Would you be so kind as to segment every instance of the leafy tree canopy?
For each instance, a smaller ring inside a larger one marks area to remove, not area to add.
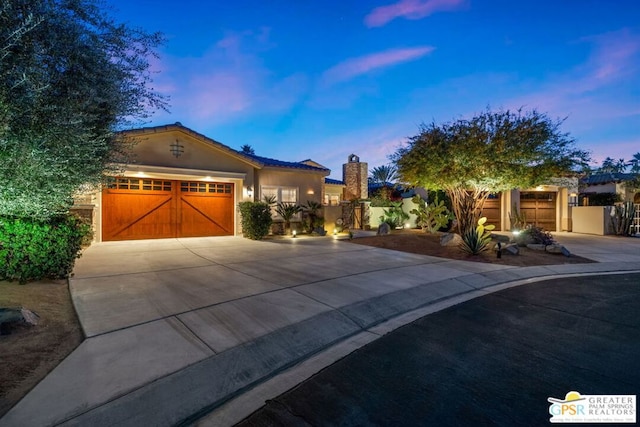
[[[2,0],[0,12],[0,214],[44,219],[52,215],[66,211],[71,202],[71,196],[84,185],[99,183],[109,164],[126,160],[126,144],[116,130],[144,120],[153,109],[165,108],[165,100],[150,87],[151,79],[149,60],[162,40],[160,34],[151,34],[116,23],[98,8],[98,0]]]
[[[529,188],[543,183],[550,178],[563,176],[587,162],[590,156],[584,151],[576,148],[574,140],[560,129],[561,121],[555,121],[536,111],[492,111],[488,110],[470,119],[462,119],[443,124],[422,125],[419,134],[409,138],[408,145],[399,149],[392,157],[396,162],[400,178],[408,183],[430,189],[444,189],[451,198],[461,232],[476,226],[484,202],[491,192],[497,192],[517,188]]]

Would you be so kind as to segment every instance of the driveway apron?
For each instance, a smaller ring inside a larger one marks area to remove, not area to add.
[[[0,420],[0,425],[175,425],[213,411],[222,404],[319,353],[356,336],[363,344],[379,336],[380,326],[415,311],[443,301],[480,296],[506,286],[569,273],[640,271],[640,240],[560,234],[557,238],[575,253],[601,262],[596,263],[523,268],[449,260],[357,245],[329,238],[303,238],[256,242],[237,237],[196,238],[99,243],[87,248],[77,263],[70,285],[73,301],[87,339],[21,401]]]

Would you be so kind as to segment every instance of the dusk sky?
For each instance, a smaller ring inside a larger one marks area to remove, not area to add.
[[[463,117],[468,118],[489,106],[493,109],[536,109],[554,118],[567,118],[561,130],[571,133],[579,147],[591,151],[595,164],[608,156],[629,159],[640,150],[640,0],[602,0],[506,1],[500,0],[300,1],[205,1],[108,0],[115,18],[132,26],[165,33],[167,40],[154,67],[156,71],[154,88],[170,97],[170,113],[158,112],[149,125],[180,123],[237,150],[244,144],[252,145],[258,155],[294,162],[310,158],[332,169],[332,178],[341,179],[341,166],[353,152],[372,167],[390,163],[387,157],[409,136],[417,134],[420,123],[440,123]]]

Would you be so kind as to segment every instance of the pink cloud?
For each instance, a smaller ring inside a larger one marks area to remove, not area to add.
[[[351,58],[344,61],[327,70],[322,76],[322,80],[327,84],[331,84],[347,80],[369,72],[373,70],[386,67],[420,58],[432,52],[435,48],[428,46],[399,49],[394,49],[355,58]]]
[[[589,42],[594,42],[595,48],[584,67],[586,71],[586,76],[582,80],[579,88],[583,90],[588,90],[614,82],[625,76],[632,75],[637,72],[637,60],[640,55],[640,36],[633,34],[624,28],[623,30],[608,33],[584,39]]]
[[[453,10],[464,4],[464,0],[401,0],[398,2],[390,5],[378,7],[372,10],[365,18],[365,25],[370,28],[383,26],[394,19],[401,17],[412,20],[420,19],[430,15],[436,12]]]

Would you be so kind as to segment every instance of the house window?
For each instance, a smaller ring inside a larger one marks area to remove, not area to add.
[[[262,200],[264,201],[266,197],[274,197],[277,203],[298,203],[298,187],[266,186],[261,187]],[[276,206],[272,206],[271,210],[273,218],[280,218],[276,211]],[[299,214],[294,217],[294,218],[298,218]]]
[[[326,193],[325,192],[324,199],[324,204],[330,206],[336,206],[340,204],[340,194]]]

